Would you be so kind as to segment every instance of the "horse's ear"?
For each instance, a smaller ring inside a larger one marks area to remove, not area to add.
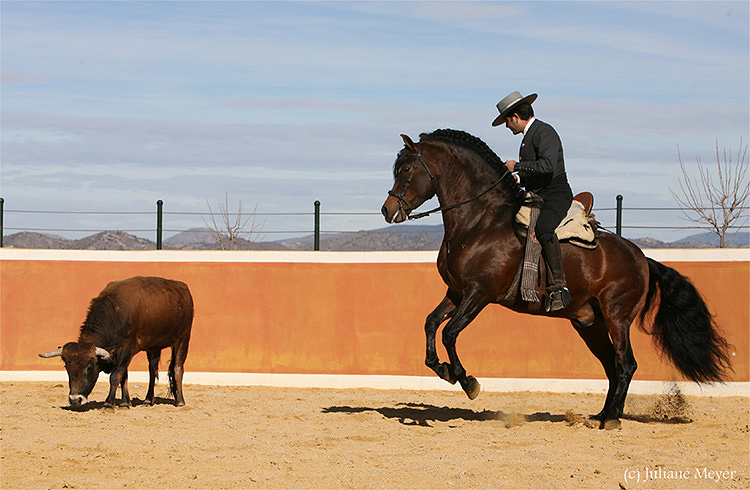
[[[401,136],[407,148],[411,151],[416,152],[414,153],[419,153],[419,151],[417,145],[411,140],[409,136],[405,134],[401,134]]]

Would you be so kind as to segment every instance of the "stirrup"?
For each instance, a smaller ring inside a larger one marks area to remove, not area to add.
[[[546,312],[554,312],[565,308],[572,302],[572,298],[567,287],[563,285],[549,287],[544,297],[544,306]]]

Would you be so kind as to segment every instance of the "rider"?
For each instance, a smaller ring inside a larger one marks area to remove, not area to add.
[[[535,118],[531,104],[536,100],[538,94],[532,94],[525,97],[515,90],[496,105],[500,113],[491,126],[505,125],[514,135],[524,133],[519,153],[519,161],[506,160],[505,164],[509,171],[517,173],[523,186],[543,199],[543,204],[535,228],[535,235],[542,247],[542,251],[552,277],[545,298],[545,310],[552,311],[563,309],[570,303],[571,299],[566,283],[560,246],[555,230],[565,216],[572,202],[572,193],[565,171],[562,146],[559,136],[552,126]]]

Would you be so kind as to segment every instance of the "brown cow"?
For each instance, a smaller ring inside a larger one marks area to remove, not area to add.
[[[154,401],[154,391],[161,349],[172,347],[172,356],[169,368],[170,389],[175,398],[175,406],[185,405],[182,389],[183,367],[187,355],[194,310],[192,297],[186,283],[155,277],[138,277],[109,283],[97,297],[92,299],[86,319],[81,327],[78,341],[67,343],[62,347],[39,356],[47,358],[61,355],[69,377],[69,401],[72,406],[79,406],[87,403],[87,398],[93,389],[100,371],[110,373],[110,391],[104,405],[108,407],[114,407],[117,387],[121,386],[122,399],[120,406],[129,407],[131,402],[127,386],[128,366],[133,356],[140,351],[146,351],[149,363],[150,381],[145,403],[151,405]]]

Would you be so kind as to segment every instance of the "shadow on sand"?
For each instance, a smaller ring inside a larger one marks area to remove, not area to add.
[[[500,421],[507,427],[512,427],[532,422],[541,422],[564,423],[571,426],[581,424],[590,428],[599,428],[599,422],[570,412],[563,414],[552,414],[548,412],[538,412],[531,414],[521,414],[487,410],[477,411],[463,408],[441,407],[427,404],[415,403],[400,403],[393,407],[383,407],[379,408],[367,407],[334,406],[322,409],[323,413],[340,413],[353,414],[371,412],[376,412],[388,419],[397,420],[400,424],[430,427],[436,422],[450,422],[455,420],[472,421]],[[690,423],[691,419],[682,417],[665,418],[651,415],[631,414],[625,414],[622,419],[643,423],[654,423],[677,424]]]
[[[417,403],[401,403],[393,407],[384,407],[378,408],[362,407],[335,406],[322,409],[324,413],[345,413],[352,414],[368,412],[376,412],[389,419],[396,419],[400,424],[430,427],[433,422],[448,422],[456,420],[471,421],[500,421],[508,425],[519,425],[526,422],[565,422],[567,419],[565,415],[555,415],[545,412],[539,412],[529,415],[508,414],[500,411],[492,411],[488,410],[478,411],[469,409],[446,407],[438,407],[433,405]]]
[[[87,412],[92,410],[105,409],[105,405],[103,401],[91,401],[81,406],[61,406],[60,408],[67,411],[78,412]],[[165,398],[156,396],[153,405],[174,405],[174,400],[170,398]],[[133,398],[131,401],[132,408],[142,406],[150,406],[145,401],[138,398]],[[118,405],[114,408],[122,409],[126,409],[129,407],[122,407]],[[119,403],[119,399],[118,401],[115,403]]]

